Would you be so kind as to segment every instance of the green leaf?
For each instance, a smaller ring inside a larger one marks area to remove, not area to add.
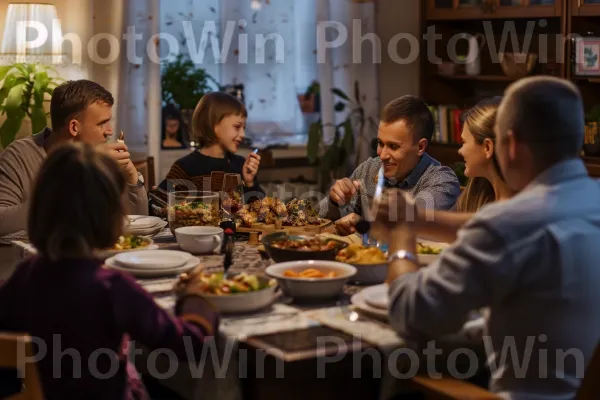
[[[340,112],[345,110],[346,104],[342,102],[339,102],[335,104],[334,109],[336,112]]]
[[[6,77],[8,73],[13,67],[14,66],[0,66],[0,81],[1,81]]]
[[[37,104],[42,104],[43,102],[45,90],[49,84],[50,80],[46,72],[37,72],[34,77],[35,82],[34,83],[33,90],[34,102]]]
[[[348,101],[351,101],[349,97],[341,90],[337,88],[333,88],[331,89],[334,94]]]
[[[6,91],[6,95],[5,98],[8,94],[8,93],[16,83],[16,76],[13,74],[12,74],[5,77],[2,87],[2,89]]]
[[[28,67],[24,64],[22,64],[18,63],[20,64],[15,64],[14,66],[22,75],[24,77],[28,79],[29,77],[29,71]]]
[[[42,103],[38,104],[40,105],[35,105],[32,107],[31,114],[32,133],[37,133],[42,131],[47,126],[47,122],[46,113],[43,107]]]
[[[21,108],[23,101],[23,96],[26,85],[22,83],[16,85],[10,89],[6,101],[5,107],[9,118],[16,117],[24,112]]]
[[[307,157],[310,164],[313,164],[317,162],[318,158],[319,147],[322,140],[322,134],[321,121],[319,121],[314,123],[310,125],[309,132],[308,142],[307,147]]]
[[[9,144],[13,142],[19,130],[20,130],[23,119],[21,118],[7,118],[0,127],[0,142],[5,149]]]

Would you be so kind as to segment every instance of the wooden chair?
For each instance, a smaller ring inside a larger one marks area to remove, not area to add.
[[[133,163],[135,167],[142,175],[144,179],[145,185],[147,191],[151,190],[156,184],[155,168],[154,163],[154,157],[149,157],[144,160],[134,161]]]
[[[488,391],[472,384],[468,382],[452,378],[447,378],[435,379],[423,376],[415,376],[410,382],[412,387],[425,395],[425,399],[466,400],[483,400],[500,399],[499,397]],[[600,346],[598,344],[587,367],[581,384],[576,394],[575,400],[596,400],[600,391]]]
[[[6,399],[7,400],[41,400],[44,398],[40,380],[38,374],[36,365],[32,362],[25,364],[19,358],[20,353],[24,353],[28,358],[34,357],[34,353],[32,345],[32,339],[29,335],[23,334],[14,334],[0,333],[0,368],[14,368],[24,372],[23,383],[23,391]]]

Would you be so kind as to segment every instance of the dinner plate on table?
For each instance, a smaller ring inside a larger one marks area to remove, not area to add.
[[[384,320],[388,320],[388,312],[387,308],[376,307],[372,305],[367,301],[367,297],[374,293],[377,293],[383,290],[387,291],[387,285],[383,284],[366,288],[355,294],[351,298],[351,303],[357,308],[361,311],[374,317]]]
[[[389,299],[388,294],[389,286],[386,284],[381,284],[364,289],[365,293],[364,294],[366,303],[373,307],[384,310],[387,310],[389,307]]]
[[[152,269],[142,268],[136,268],[126,267],[117,263],[116,256],[110,258],[105,261],[105,265],[109,268],[130,274],[137,277],[144,277],[175,276],[189,271],[195,268],[200,264],[200,260],[196,257],[190,257],[186,263],[181,266],[173,268],[156,268]]]
[[[186,252],[170,250],[143,250],[141,251],[126,253],[122,253],[115,256],[115,260],[121,267],[130,268],[141,270],[166,269],[172,269],[184,266],[192,257],[192,255]]]

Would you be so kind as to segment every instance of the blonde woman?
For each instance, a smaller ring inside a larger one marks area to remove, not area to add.
[[[494,153],[495,147],[495,140],[494,125],[497,111],[501,98],[493,98],[481,102],[467,112],[464,118],[463,130],[461,136],[463,144],[458,153],[465,159],[465,175],[470,178],[465,189],[457,201],[454,210],[460,212],[476,212],[484,205],[490,202],[507,199],[514,194],[508,187],[503,179]]]
[[[495,155],[495,138],[494,127],[497,110],[501,100],[500,96],[482,101],[466,112],[463,118],[463,130],[461,135],[463,144],[458,153],[465,159],[465,175],[469,178],[469,182],[451,211],[436,210],[435,212],[420,210],[424,215],[418,216],[416,227],[419,236],[433,240],[450,243],[454,242],[458,230],[482,207],[491,202],[500,201],[511,197],[514,193],[506,184],[500,171]],[[408,204],[413,200],[406,198]]]

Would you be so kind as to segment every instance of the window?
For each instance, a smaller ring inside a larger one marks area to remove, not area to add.
[[[183,1],[161,0],[161,32],[172,36],[179,40],[179,49],[174,49],[171,42],[171,54],[176,50],[189,55],[199,68],[203,68],[222,85],[233,84],[243,84],[245,101],[249,113],[247,134],[255,139],[282,134],[304,134],[307,128],[297,100],[297,93],[304,93],[313,80],[317,80],[316,43],[316,23],[315,0],[289,1],[245,0],[195,0]],[[185,35],[192,40],[184,41]]]

